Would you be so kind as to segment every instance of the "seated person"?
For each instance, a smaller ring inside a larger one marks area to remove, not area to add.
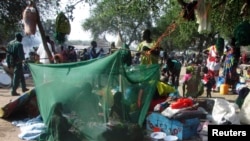
[[[68,140],[80,141],[83,136],[79,138],[78,139],[78,135],[70,131],[70,130],[72,127],[72,126],[68,121],[63,115],[62,110],[63,112],[63,108],[61,103],[56,103],[53,108],[53,114],[48,126],[51,131],[52,134],[49,137],[48,141],[70,141]]]
[[[126,106],[123,102],[123,96],[121,92],[117,91],[117,93],[116,91],[113,98],[114,100],[113,105],[112,105],[110,114],[110,118],[111,118],[118,121],[126,121],[130,120],[129,117],[128,113],[129,109],[130,108]]]
[[[87,83],[84,83],[81,89],[83,90],[76,96],[75,102],[73,107],[77,112],[82,119],[82,120],[87,121],[99,121],[101,118],[100,114],[103,112],[101,112],[101,108],[99,105],[100,99],[98,95],[92,92],[92,86],[90,83],[86,82]]]

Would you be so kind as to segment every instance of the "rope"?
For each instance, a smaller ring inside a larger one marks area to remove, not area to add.
[[[173,32],[174,32],[177,26],[177,23],[176,22],[172,22],[169,26],[168,25],[165,31],[157,40],[153,48],[152,48],[148,51],[145,53],[146,57],[148,57],[149,59],[149,64],[151,63],[150,59],[151,61],[150,57],[151,51],[152,51],[158,48],[160,44],[160,43],[164,38],[168,36]],[[179,17],[176,18],[179,19],[180,19],[180,16],[182,12],[181,11]],[[190,10],[193,10],[197,7],[195,6],[194,5],[193,9]],[[187,16],[189,17],[192,15],[190,14]],[[198,5],[199,1],[198,2],[196,5]]]
[[[155,45],[150,51],[150,52],[158,47],[159,47],[160,43],[164,38],[168,36],[173,32],[174,32],[177,26],[177,23],[176,22],[172,22],[169,26],[168,25],[165,31],[157,40]],[[177,20],[181,18],[184,18],[180,16],[182,12],[181,11],[178,18],[177,16]],[[195,5],[190,11],[193,11],[196,7]],[[192,15],[190,13],[187,18],[188,18]],[[196,5],[200,4],[199,3],[199,0],[198,1]]]
[[[159,47],[160,43],[165,37],[170,35],[174,30],[175,32],[175,30],[177,26],[178,25],[174,22],[172,23],[167,27],[165,31],[157,40],[154,47],[150,50],[152,50],[157,49],[155,48]]]

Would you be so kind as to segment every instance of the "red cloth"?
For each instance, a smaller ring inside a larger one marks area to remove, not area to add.
[[[172,109],[179,109],[193,106],[193,100],[189,98],[179,98],[178,100],[170,105]]]

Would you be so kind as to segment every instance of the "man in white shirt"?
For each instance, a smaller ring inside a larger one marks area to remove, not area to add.
[[[49,64],[50,62],[49,58],[46,51],[45,50],[43,44],[41,43],[38,48],[36,52],[39,56],[40,60],[39,59],[40,63],[46,64]],[[50,43],[47,42],[47,45],[52,55],[53,57],[54,55],[52,51],[52,48],[50,44]]]

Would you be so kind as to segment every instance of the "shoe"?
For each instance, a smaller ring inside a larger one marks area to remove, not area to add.
[[[12,93],[12,96],[20,96],[20,94],[15,92],[16,93]]]
[[[21,91],[24,92],[25,92],[29,90],[30,89],[26,88]]]

